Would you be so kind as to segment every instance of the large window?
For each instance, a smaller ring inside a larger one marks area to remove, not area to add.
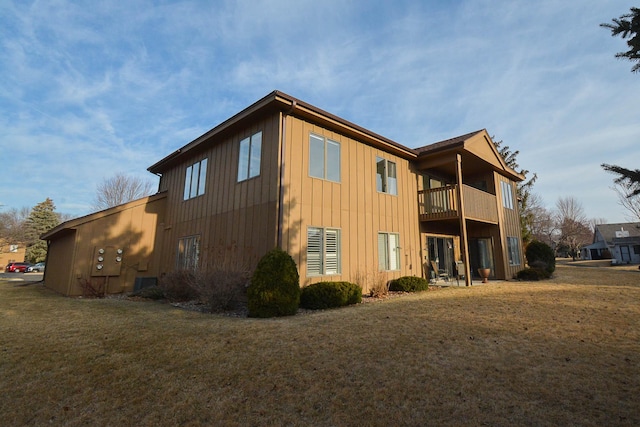
[[[186,169],[184,192],[184,200],[185,200],[204,194],[205,190],[206,175],[207,169],[207,158],[193,164]]]
[[[518,266],[521,264],[519,246],[519,238],[515,237],[507,237],[507,243],[509,258],[509,265],[514,266]]]
[[[504,207],[509,209],[513,209],[514,207],[513,201],[512,186],[509,182],[504,181],[500,181],[501,183],[501,188],[503,204]]]
[[[396,163],[379,157],[376,157],[376,181],[377,191],[395,195],[397,195],[397,176]]]
[[[340,143],[310,133],[309,146],[309,176],[336,182],[340,182]]]
[[[378,233],[378,247],[379,269],[385,271],[396,270],[400,270],[400,258],[399,235],[394,233],[382,233]]]
[[[240,141],[239,151],[238,174],[238,182],[246,180],[260,175],[260,171],[262,136],[262,132],[258,132]]]
[[[178,248],[176,260],[176,270],[197,270],[200,251],[200,236],[188,236],[190,237],[185,237],[178,240]]]
[[[307,276],[330,275],[341,273],[341,266],[340,257],[341,251],[340,230],[328,228],[308,227],[307,234]]]

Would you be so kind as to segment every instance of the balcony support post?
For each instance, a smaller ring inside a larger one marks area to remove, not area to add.
[[[461,153],[456,153],[456,179],[457,183],[456,188],[458,203],[458,215],[460,223],[461,245],[461,252],[462,258],[465,268],[465,285],[469,287],[472,283],[471,278],[472,274],[470,266],[469,255],[469,245],[467,233],[465,209],[464,207],[462,171],[462,166]]]

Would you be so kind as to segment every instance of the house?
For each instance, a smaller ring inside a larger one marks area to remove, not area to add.
[[[5,266],[12,262],[22,262],[25,260],[26,250],[26,245],[12,240],[2,239],[0,237],[0,267],[0,271],[4,271]]]
[[[490,267],[494,279],[510,279],[524,266],[515,185],[525,177],[506,166],[485,129],[416,149],[407,147],[276,90],[148,168],[160,178],[158,194],[145,200],[129,204],[62,224],[43,236],[51,246],[44,284],[70,296],[81,291],[73,282],[101,279],[118,285],[108,287],[110,291],[131,291],[139,280],[150,279],[180,269],[206,269],[217,264],[255,266],[261,256],[276,246],[288,252],[296,262],[303,285],[323,280],[354,280],[373,272],[387,280],[407,275],[431,277],[434,265],[440,275],[454,276],[458,269],[466,272],[466,285],[471,284],[479,267]],[[121,267],[105,272],[105,264],[98,271],[100,249],[121,249]],[[126,230],[144,236],[144,268],[124,269],[137,263],[128,258],[139,255],[140,245],[133,247]],[[63,261],[59,268],[51,268],[58,260]]]
[[[600,224],[595,226],[593,243],[582,248],[581,253],[582,259],[592,260],[605,259],[611,259],[613,264],[636,264],[640,263],[640,223],[619,223],[615,224]]]

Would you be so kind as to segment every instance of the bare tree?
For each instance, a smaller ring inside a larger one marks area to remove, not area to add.
[[[97,186],[97,193],[94,201],[93,208],[99,210],[110,208],[152,194],[152,183],[136,177],[128,176],[122,173],[118,173],[114,176],[106,179]]]
[[[582,246],[590,243],[593,235],[590,226],[590,224],[585,215],[582,205],[574,197],[560,197],[556,204],[556,223],[560,231],[560,240],[559,244],[566,247],[570,256],[575,260]]]
[[[543,242],[554,248],[557,244],[559,231],[558,231],[553,213],[546,208],[541,198],[537,194],[532,193],[529,198],[528,204],[527,208],[531,218],[530,227],[531,227],[530,232],[533,239]]]
[[[19,209],[12,208],[6,212],[0,213],[0,240],[10,241],[12,243],[18,242],[21,243],[25,243],[26,241],[24,224],[30,212],[30,208],[26,207]]]
[[[623,207],[627,211],[625,215],[626,219],[632,222],[640,221],[640,195],[635,195],[635,196],[627,194],[628,186],[623,183],[616,182],[615,186],[610,188],[617,194],[618,198],[618,204]]]

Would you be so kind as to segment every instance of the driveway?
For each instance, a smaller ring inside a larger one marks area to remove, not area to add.
[[[39,272],[29,273],[14,273],[0,272],[0,281],[23,282],[37,282],[42,281],[43,277],[43,273]]]

